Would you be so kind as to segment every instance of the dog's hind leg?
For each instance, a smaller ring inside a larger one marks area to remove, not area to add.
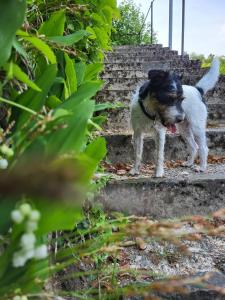
[[[198,146],[195,141],[193,133],[189,125],[184,121],[182,124],[177,125],[179,132],[184,140],[187,144],[188,150],[188,160],[185,162],[183,164],[184,167],[191,167],[194,165],[194,161],[197,155],[198,150]]]
[[[195,138],[197,145],[198,143],[199,153],[200,164],[199,168],[196,168],[196,171],[205,172],[207,168],[208,150],[206,138],[205,130],[198,130],[198,131],[194,133]]]
[[[165,127],[161,127],[159,128],[155,128],[156,132],[155,131],[156,137],[155,139],[156,143],[156,149],[157,153],[156,166],[155,176],[158,177],[163,177],[164,173],[164,150],[166,133],[166,129]]]
[[[140,169],[142,157],[143,149],[143,132],[138,130],[139,131],[134,131],[133,137],[132,139],[133,149],[134,147],[135,162],[133,167],[130,172],[131,175],[139,174],[140,173]]]

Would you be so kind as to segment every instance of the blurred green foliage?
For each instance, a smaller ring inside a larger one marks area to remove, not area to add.
[[[116,45],[132,45],[147,44],[151,44],[151,27],[150,23],[146,22],[145,17],[146,17],[141,11],[140,7],[135,4],[133,0],[125,0],[119,5],[120,17],[118,20],[113,20],[112,43]],[[157,43],[157,38],[155,33],[153,33],[153,43]]]
[[[0,143],[14,155],[6,156],[9,164],[8,170],[0,170],[1,197],[0,202],[1,237],[0,254],[0,299],[12,299],[17,296],[27,295],[42,299],[46,293],[43,288],[52,274],[71,263],[70,259],[66,262],[48,267],[48,259],[37,261],[32,259],[23,266],[15,268],[12,264],[13,255],[20,248],[20,240],[24,233],[24,224],[12,224],[10,213],[17,203],[28,202],[41,212],[41,220],[35,235],[38,241],[47,241],[47,235],[56,230],[71,230],[83,218],[82,203],[89,191],[93,192],[95,184],[93,178],[101,160],[106,156],[106,144],[103,136],[98,138],[96,134],[105,118],[94,118],[94,112],[107,108],[96,105],[93,98],[104,82],[99,79],[99,74],[103,69],[104,52],[110,50],[112,19],[118,16],[115,0],[69,1],[32,1],[10,0],[0,2],[0,44],[1,48],[0,63],[0,103],[7,111],[7,129],[0,132]]]
[[[193,59],[198,59],[202,62],[202,66],[203,68],[207,68],[210,67],[212,60],[214,56],[214,55],[211,54],[207,57],[206,57],[202,54],[197,54],[194,52],[193,51],[190,55],[190,58]],[[225,56],[219,56],[220,64],[220,72],[221,74],[225,74]]]

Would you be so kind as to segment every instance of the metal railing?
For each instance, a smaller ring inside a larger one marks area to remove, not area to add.
[[[173,0],[169,0],[169,23],[168,42],[168,46],[171,50],[172,49],[173,35]],[[150,11],[151,11],[151,44],[153,44],[153,37],[154,33],[153,28],[153,16],[154,18],[153,5],[155,0],[152,0],[150,4],[149,8],[146,15],[140,31],[139,34],[140,37],[143,29],[148,16]],[[184,42],[185,24],[185,0],[182,0],[182,20],[181,39],[181,54],[183,57],[184,53]]]

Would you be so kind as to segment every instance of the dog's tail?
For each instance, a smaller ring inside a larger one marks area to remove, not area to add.
[[[218,57],[214,57],[212,61],[211,66],[209,70],[200,80],[196,85],[196,87],[203,95],[205,94],[215,86],[219,78],[219,74],[220,74],[219,70],[220,64]]]

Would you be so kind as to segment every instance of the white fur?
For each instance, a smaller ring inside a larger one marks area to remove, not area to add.
[[[194,86],[183,85],[183,92],[184,98],[182,105],[185,115],[185,120],[181,123],[177,124],[180,133],[187,143],[189,154],[189,159],[184,165],[189,167],[193,166],[195,158],[199,153],[200,163],[199,171],[206,171],[207,165],[208,149],[206,139],[207,109],[203,102],[199,91]],[[133,174],[139,174],[143,149],[143,134],[146,132],[153,132],[156,142],[157,159],[156,160],[156,171],[155,173],[156,177],[162,177],[164,173],[164,149],[166,129],[159,120],[154,121],[148,118],[142,111],[138,101],[139,86],[132,98],[130,113],[131,111],[131,124],[134,131],[133,138],[133,142],[135,154],[135,163],[130,173]],[[204,90],[204,94],[214,87],[219,77],[219,62],[218,58],[214,58],[210,69],[196,85]]]
[[[217,82],[219,78],[219,71],[220,63],[218,57],[215,57],[212,62],[211,65],[210,69],[206,75],[204,77],[195,85],[202,88],[205,94],[214,87]]]

